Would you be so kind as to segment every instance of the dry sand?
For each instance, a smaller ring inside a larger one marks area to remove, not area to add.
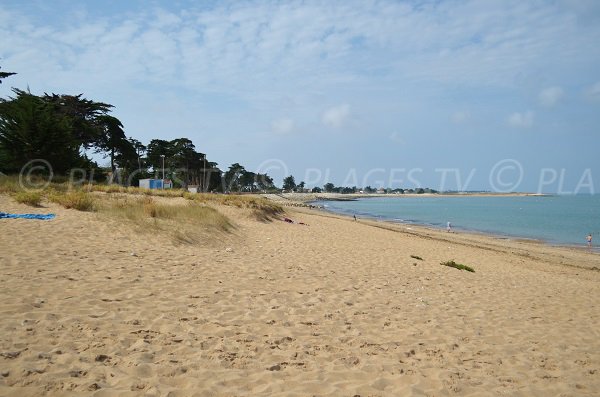
[[[48,204],[48,208],[31,209],[0,195],[0,210],[7,212],[57,212],[57,218],[50,221],[0,220],[0,396],[78,395],[115,396],[267,396],[600,396],[600,271],[600,256],[582,251],[514,241],[357,221],[306,209],[288,210],[288,216],[309,226],[276,221],[264,223],[253,220],[244,211],[221,207],[238,225],[231,235],[200,245],[174,245],[167,237],[138,232],[100,215],[67,210]],[[451,259],[475,267],[475,274],[441,266],[440,262]]]

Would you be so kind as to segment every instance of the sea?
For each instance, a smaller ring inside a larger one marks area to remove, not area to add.
[[[592,232],[594,250],[600,253],[600,195],[508,196],[403,196],[361,198],[351,201],[320,201],[315,203],[329,211],[341,214],[366,218],[446,229],[447,222],[451,222],[452,228],[458,232],[462,231],[475,232],[512,238],[541,240],[549,244],[587,247],[586,236]]]

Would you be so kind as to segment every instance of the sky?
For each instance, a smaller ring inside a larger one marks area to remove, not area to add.
[[[428,187],[440,190],[477,190],[564,193],[596,193],[600,188],[600,4],[596,0],[546,1],[177,1],[54,1],[2,0],[0,10],[0,67],[7,72],[18,72],[0,84],[0,97],[10,97],[12,87],[30,89],[32,93],[83,94],[86,98],[114,105],[113,115],[123,122],[126,134],[147,144],[151,139],[190,138],[200,151],[224,170],[237,161],[253,172],[268,172],[279,186],[284,176],[290,175],[312,187],[331,182],[338,186]]]

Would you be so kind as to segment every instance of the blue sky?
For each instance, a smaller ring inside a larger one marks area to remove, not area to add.
[[[505,190],[590,193],[600,190],[600,2],[594,1],[279,1],[192,2],[184,1],[3,1],[0,10],[0,65],[3,71],[19,72],[0,85],[0,96],[10,96],[10,87],[30,88],[33,93],[83,94],[87,98],[115,105],[114,115],[122,120],[127,134],[147,144],[150,139],[187,137],[223,169],[236,161],[253,171],[269,171],[279,185],[285,173],[312,186],[332,182],[337,185],[423,187],[440,189]]]

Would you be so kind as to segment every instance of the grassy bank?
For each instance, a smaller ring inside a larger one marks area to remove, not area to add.
[[[262,221],[267,221],[283,212],[283,207],[264,198],[254,196],[194,193],[179,189],[154,190],[114,185],[89,184],[75,187],[66,183],[51,183],[44,186],[43,180],[38,181],[40,189],[24,189],[16,176],[0,176],[0,194],[8,194],[17,202],[40,208],[44,201],[56,203],[68,209],[101,213],[121,221],[126,221],[136,226],[141,230],[160,231],[168,233],[178,242],[193,243],[214,232],[229,232],[233,227],[233,223],[215,207],[226,206],[248,209],[255,218]],[[169,201],[176,198],[185,198],[186,201],[177,200]]]

